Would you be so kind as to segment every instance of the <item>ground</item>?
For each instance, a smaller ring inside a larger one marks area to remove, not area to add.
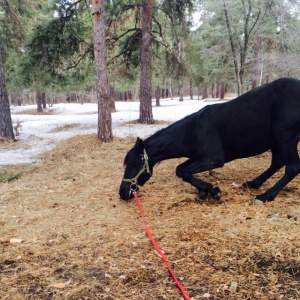
[[[124,202],[119,199],[118,191],[123,172],[123,158],[134,142],[132,138],[115,138],[111,144],[100,143],[94,135],[83,135],[61,142],[54,150],[42,155],[42,160],[32,164],[0,167],[10,173],[24,173],[19,179],[0,183],[0,299],[182,299],[180,293],[146,235],[136,205],[134,201]],[[165,253],[175,273],[192,299],[300,299],[300,208],[299,189],[300,177],[293,180],[274,201],[260,206],[252,206],[252,198],[261,191],[240,188],[240,183],[253,178],[266,169],[270,162],[270,152],[259,156],[230,163],[210,176],[206,173],[199,175],[222,189],[222,200],[200,200],[195,189],[175,176],[175,168],[183,159],[168,160],[155,166],[153,176],[140,191],[139,196],[148,225],[158,243]],[[266,183],[261,189],[265,190],[277,180],[279,174]]]

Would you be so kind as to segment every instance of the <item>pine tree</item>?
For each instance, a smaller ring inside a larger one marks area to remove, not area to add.
[[[152,7],[152,0],[142,0],[142,38],[141,63],[141,67],[140,88],[140,122],[143,123],[149,124],[153,123],[152,102]]]
[[[8,96],[5,83],[4,69],[3,66],[3,54],[2,41],[0,36],[0,138],[15,140],[13,129],[11,116],[10,111]]]
[[[93,11],[94,45],[95,66],[96,72],[96,83],[98,107],[98,140],[105,142],[112,142],[112,124],[110,103],[109,98],[110,96],[108,80],[107,61],[106,36],[105,28],[104,0],[92,0]]]

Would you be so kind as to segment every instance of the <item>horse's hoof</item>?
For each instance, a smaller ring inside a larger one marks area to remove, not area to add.
[[[213,194],[213,198],[216,200],[220,200],[221,196],[221,194],[219,193],[214,195]]]
[[[210,190],[209,191],[212,197],[216,200],[220,200],[221,196],[221,191],[219,187],[215,187]]]
[[[208,193],[204,191],[199,191],[199,196],[201,200],[205,200],[207,197]]]
[[[256,206],[264,204],[264,202],[256,198],[253,199],[253,204]]]

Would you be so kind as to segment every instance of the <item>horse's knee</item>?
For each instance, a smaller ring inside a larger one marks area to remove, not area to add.
[[[286,165],[286,170],[285,172],[286,176],[290,179],[292,179],[300,173],[300,163],[298,162],[287,166]]]
[[[185,172],[184,172],[183,168],[180,167],[180,164],[176,169],[176,175],[180,178],[184,180],[182,181],[190,182],[191,179],[190,178],[191,175]]]

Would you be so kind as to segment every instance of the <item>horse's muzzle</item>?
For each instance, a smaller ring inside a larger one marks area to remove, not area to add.
[[[122,182],[120,186],[119,193],[121,199],[127,201],[133,198],[134,197],[133,192],[131,188],[131,184],[130,183]]]

